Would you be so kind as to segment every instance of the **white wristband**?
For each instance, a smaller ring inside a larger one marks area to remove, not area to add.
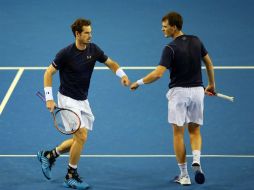
[[[46,101],[50,100],[54,100],[53,99],[52,87],[46,87],[44,88],[45,96]]]
[[[116,72],[116,75],[121,78],[124,76],[127,76],[125,72],[120,68],[118,68]]]
[[[143,80],[143,78],[136,81],[136,82],[140,87],[140,85],[144,85],[145,84]]]

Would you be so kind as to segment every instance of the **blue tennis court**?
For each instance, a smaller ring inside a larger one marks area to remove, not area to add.
[[[109,56],[123,66],[131,81],[135,81],[149,72],[158,64],[163,46],[169,42],[161,33],[161,17],[170,10],[180,11],[184,19],[183,31],[187,34],[198,35],[205,44],[214,64],[217,90],[236,97],[234,103],[214,97],[205,97],[205,118],[202,130],[203,139],[202,166],[206,174],[206,183],[200,186],[193,181],[191,186],[183,187],[169,181],[179,172],[173,150],[172,130],[167,121],[167,100],[165,96],[169,79],[166,75],[154,84],[141,86],[135,93],[121,86],[119,78],[114,75],[103,64],[97,63],[91,81],[89,96],[89,101],[95,117],[94,130],[90,132],[78,168],[80,175],[96,190],[146,190],[189,189],[224,190],[253,189],[252,180],[254,176],[253,103],[254,90],[251,86],[254,74],[253,40],[251,36],[254,31],[253,8],[254,2],[250,0],[238,1],[198,1],[132,0],[128,1],[110,0],[106,1],[58,0],[32,1],[0,0],[0,58],[0,126],[1,130],[0,145],[0,189],[8,190],[61,189],[68,162],[68,156],[64,155],[58,159],[53,169],[53,180],[47,181],[43,175],[35,153],[42,149],[50,149],[66,138],[53,128],[50,115],[44,104],[35,95],[37,90],[43,91],[43,75],[46,68],[51,62],[58,50],[74,41],[69,25],[78,17],[91,18],[93,29],[93,42],[97,43]],[[190,176],[193,180],[190,166],[191,150],[187,142],[187,149]],[[58,88],[58,74],[54,78],[53,87],[55,96]],[[206,85],[205,72],[203,68],[204,79]],[[186,142],[190,139],[186,133]]]

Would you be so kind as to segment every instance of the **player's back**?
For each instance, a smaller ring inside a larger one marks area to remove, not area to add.
[[[183,35],[178,37],[168,45],[173,49],[174,52],[173,57],[174,55],[173,61],[171,65],[171,76],[170,74],[171,81],[169,86],[170,88],[178,86],[183,87],[203,86],[202,80],[201,69],[201,63],[202,57],[206,55],[208,53],[207,52],[202,43],[198,38],[198,37],[190,35]]]

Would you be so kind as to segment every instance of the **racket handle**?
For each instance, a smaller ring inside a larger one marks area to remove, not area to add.
[[[46,102],[45,96],[40,92],[38,91],[37,90],[36,95],[44,102]]]
[[[218,97],[222,98],[226,100],[228,100],[232,102],[234,101],[234,97],[229,96],[219,93],[214,94]]]

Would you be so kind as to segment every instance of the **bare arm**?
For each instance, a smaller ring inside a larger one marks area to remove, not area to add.
[[[161,78],[166,70],[167,70],[167,68],[163,66],[157,66],[156,69],[151,72],[143,78],[143,82],[144,84],[148,84],[153,82]],[[131,90],[134,90],[138,88],[139,86],[137,82],[135,82],[131,85],[130,89],[131,87]]]
[[[146,84],[152,83],[153,82],[161,78],[166,70],[167,70],[167,68],[163,66],[157,66],[155,70],[154,70],[146,76],[143,78],[143,82]]]
[[[51,64],[46,70],[44,74],[44,88],[47,87],[52,87],[52,80],[53,76],[56,72],[57,71]],[[46,102],[46,106],[50,111],[51,112],[53,111],[56,105],[54,101],[55,100],[49,100]]]
[[[52,87],[52,80],[53,76],[57,71],[51,64],[46,70],[44,74],[44,87]]]
[[[109,58],[105,61],[105,62],[104,64],[114,73],[116,74],[117,70],[121,68],[120,67],[118,63]],[[130,82],[127,75],[125,75],[121,77],[121,83],[125,86],[129,86]]]
[[[208,54],[207,55],[203,57],[203,60],[205,64],[206,68],[207,75],[208,79],[208,85],[205,90],[205,93],[209,95],[213,95],[215,92],[215,84],[214,71],[213,64]]]
[[[116,73],[117,69],[121,68],[120,67],[118,63],[109,58],[105,61],[104,65],[105,64],[113,73]]]

